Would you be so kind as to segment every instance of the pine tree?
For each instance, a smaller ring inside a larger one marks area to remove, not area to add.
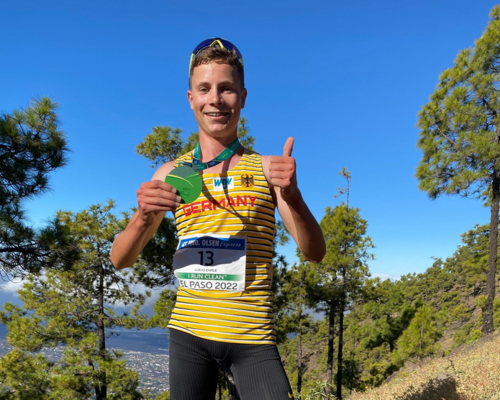
[[[489,226],[485,225],[481,226],[477,225],[473,229],[461,235],[464,246],[461,247],[462,253],[468,253],[466,254],[462,254],[463,262],[463,268],[466,275],[466,282],[468,287],[473,287],[473,295],[484,289],[489,263],[489,254],[488,250],[489,238]]]
[[[131,271],[136,281],[140,282],[149,288],[167,287],[173,284],[175,279],[172,268],[173,256],[176,250],[178,241],[176,234],[175,222],[171,216],[167,215],[163,219],[155,233],[143,250]],[[122,223],[127,224],[131,217],[131,213],[123,213],[124,217]]]
[[[496,6],[490,14],[491,20],[482,36],[475,42],[475,46],[464,50],[459,53],[452,68],[446,70],[441,74],[439,83],[429,102],[422,109],[419,115],[418,125],[421,130],[418,146],[424,153],[416,174],[420,182],[420,188],[428,193],[432,199],[444,194],[455,194],[468,198],[485,198],[491,210],[490,225],[489,265],[487,276],[487,303],[483,317],[482,333],[487,334],[493,332],[493,303],[495,296],[495,286],[497,263],[497,246],[500,191],[500,99],[498,95],[500,58],[500,6]]]
[[[349,193],[350,173],[344,169],[339,173],[346,178],[348,183],[348,187],[340,189],[340,194],[347,194],[347,203],[343,203],[333,209],[327,207],[325,215],[320,223],[325,239],[327,250],[324,260],[311,272],[309,279],[308,290],[312,298],[316,298],[319,302],[319,308],[327,313],[329,320],[329,332],[327,370],[327,383],[331,385],[333,374],[333,351],[335,316],[339,318],[339,333],[337,363],[337,397],[342,400],[343,335],[345,314],[356,299],[361,296],[363,283],[369,275],[367,264],[367,260],[373,257],[369,252],[373,245],[370,237],[366,236],[367,222],[359,215],[359,209],[349,207]]]
[[[365,343],[366,347],[370,349],[381,345],[387,343],[391,354],[395,349],[397,340],[408,326],[416,311],[413,306],[406,303],[400,286],[389,280],[382,281],[378,278],[374,278],[365,288],[365,304],[363,306],[366,318],[371,321],[367,326],[369,334]]]
[[[248,120],[242,116],[239,121],[238,126],[237,135],[242,145],[249,150],[254,151],[255,138],[254,137],[250,135],[250,130],[248,127]]]
[[[36,230],[26,225],[23,208],[24,202],[42,194],[48,190],[48,174],[65,165],[68,151],[65,136],[59,129],[56,111],[58,105],[46,96],[32,101],[29,106],[21,110],[16,110],[9,114],[0,114],[0,275],[4,276],[21,275],[25,273],[34,272],[57,261],[59,265],[70,262],[72,255],[63,251],[68,245],[68,239],[57,220],[51,221],[44,229]]]
[[[378,386],[390,375],[400,367],[393,361],[393,354],[396,348],[397,340],[408,326],[416,311],[414,306],[405,298],[400,283],[387,280],[381,281],[379,277],[372,279],[367,279],[364,284],[362,298],[356,303],[356,307],[348,315],[349,324],[346,333],[346,343],[353,352],[351,367],[354,373],[350,373],[353,383],[346,379],[345,387],[353,387],[361,390],[366,386]],[[363,371],[360,378],[355,367],[359,367]],[[347,370],[349,374],[349,365]]]
[[[307,271],[312,267],[307,263],[301,262],[298,264],[294,264],[290,270],[287,270],[283,279],[284,283],[282,287],[282,293],[286,298],[284,313],[285,314],[280,324],[287,327],[286,331],[289,333],[294,333],[298,339],[297,346],[297,391],[300,395],[302,388],[302,379],[304,372],[304,364],[302,354],[302,337],[306,332],[312,321],[311,316],[306,313],[306,308],[309,304],[307,302],[307,291],[306,287]]]
[[[440,334],[434,322],[433,311],[428,305],[423,304],[418,310],[408,327],[397,341],[397,345],[398,349],[395,355],[397,359],[404,360],[412,357],[416,357],[420,365],[420,363],[422,358],[432,354],[439,348],[436,342],[439,338]]]
[[[54,363],[47,360],[45,356],[41,354],[35,355],[28,354],[19,349],[15,349],[0,359],[0,385],[1,383],[0,399],[5,400],[19,400],[24,399],[28,400],[43,399],[48,399],[51,387],[50,373],[53,369]]]
[[[180,135],[183,131],[178,128],[173,129],[169,126],[165,127],[160,125],[152,128],[152,132],[144,138],[143,142],[139,143],[136,147],[136,152],[154,163],[151,167],[156,168],[169,161],[173,160],[182,154],[183,142]]]
[[[288,267],[288,263],[283,255],[278,254],[277,249],[278,245],[285,245],[289,240],[289,235],[284,225],[281,221],[276,221],[275,234],[273,240],[273,278],[272,282],[273,300],[273,307],[274,323],[276,334],[276,340],[278,344],[282,343],[287,340],[288,335],[291,331],[287,318],[288,302],[289,298],[284,288],[286,282],[285,278],[287,274]]]
[[[7,338],[14,351],[1,360],[0,370],[9,371],[13,360],[19,359],[34,368],[30,373],[38,379],[31,379],[29,375],[7,373],[7,385],[13,388],[21,387],[25,390],[44,390],[46,394],[39,393],[37,399],[93,399],[100,400],[109,398],[136,399],[141,398],[137,388],[138,382],[137,373],[126,368],[119,352],[109,350],[106,346],[106,339],[116,333],[116,328],[140,329],[148,326],[147,318],[139,313],[138,309],[145,299],[145,295],[135,293],[131,286],[134,282],[131,277],[115,269],[108,257],[115,235],[124,228],[124,222],[117,219],[112,213],[113,204],[110,200],[106,205],[93,205],[89,209],[75,214],[71,212],[59,212],[58,217],[76,240],[81,250],[80,258],[69,271],[50,269],[42,276],[31,275],[18,292],[19,299],[23,302],[23,308],[7,303],[0,315],[1,322],[7,324],[9,332]],[[38,352],[45,348],[52,348],[63,345],[63,357],[56,363],[50,364],[40,356],[33,356],[26,352]],[[131,314],[118,314],[112,306],[119,304],[133,305]]]

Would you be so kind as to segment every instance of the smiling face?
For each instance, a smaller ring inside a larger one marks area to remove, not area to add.
[[[238,122],[240,115],[240,110],[244,107],[247,93],[246,89],[242,88],[236,68],[227,64],[220,64],[216,62],[210,62],[210,63],[198,65],[193,70],[190,82],[191,86],[187,94],[190,105],[194,112],[195,118],[198,124],[200,135],[207,135],[216,138],[221,138],[235,139],[236,135]]]

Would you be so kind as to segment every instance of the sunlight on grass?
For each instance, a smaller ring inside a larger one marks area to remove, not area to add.
[[[500,399],[500,334],[496,333],[488,337],[456,354],[426,361],[421,367],[412,370],[406,369],[399,372],[394,379],[378,388],[362,393],[352,394],[347,400],[385,400],[389,399],[406,400],[442,399],[453,400],[465,400]]]

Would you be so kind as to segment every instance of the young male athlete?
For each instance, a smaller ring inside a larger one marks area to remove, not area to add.
[[[170,320],[170,385],[172,400],[214,400],[217,381],[217,360],[231,366],[241,398],[245,400],[275,400],[292,398],[292,392],[276,347],[272,310],[272,246],[275,229],[275,208],[306,259],[316,262],[321,261],[325,253],[325,242],[320,228],[304,201],[297,185],[295,160],[292,156],[293,138],[286,139],[282,156],[261,156],[242,147],[237,138],[238,121],[247,96],[244,81],[243,59],[237,48],[227,40],[213,38],[200,43],[193,52],[190,65],[188,99],[199,127],[199,144],[195,150],[161,166],[150,181],[143,183],[137,191],[138,209],[125,230],[115,240],[111,255],[114,265],[120,269],[132,266],[168,211],[174,212],[179,242],[173,265],[179,284],[176,304]]]

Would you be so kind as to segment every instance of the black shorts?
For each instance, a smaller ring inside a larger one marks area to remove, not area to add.
[[[281,361],[276,345],[265,345],[239,344],[219,342],[200,338],[175,329],[170,329],[170,336],[169,359],[170,392],[172,400],[214,400],[217,387],[218,365],[216,359],[231,367],[235,380],[238,392],[242,400],[289,400],[293,398],[292,391]]]

